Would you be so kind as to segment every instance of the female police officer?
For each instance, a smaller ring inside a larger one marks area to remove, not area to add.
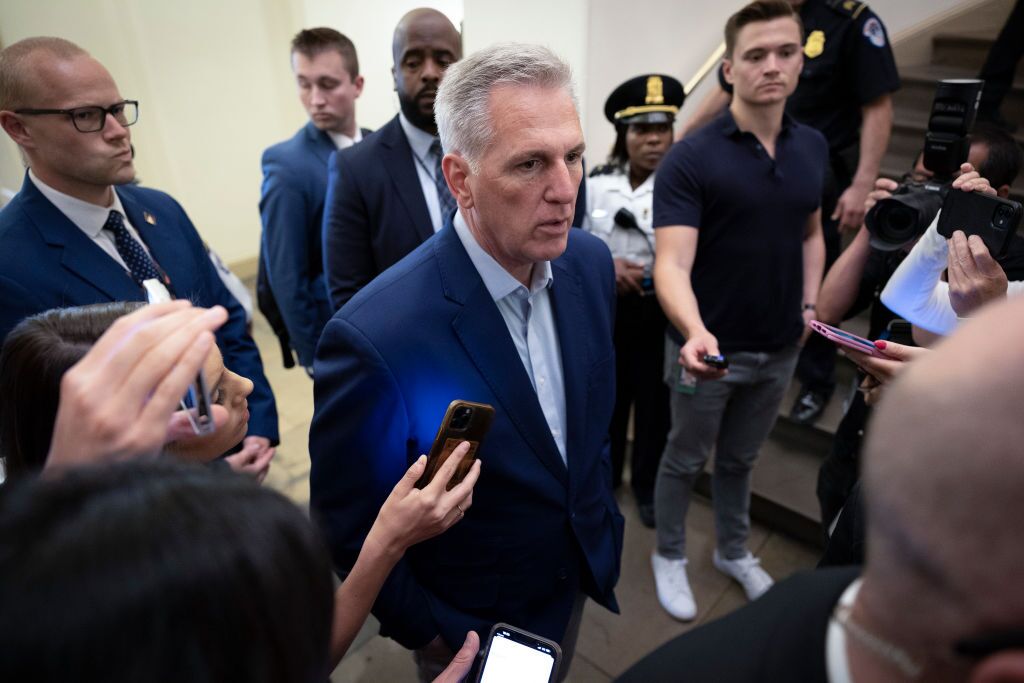
[[[682,85],[671,76],[653,74],[635,77],[618,86],[605,102],[605,115],[616,127],[617,137],[606,165],[596,168],[587,181],[587,209],[583,227],[606,241],[614,258],[618,295],[615,331],[617,398],[611,426],[611,445],[614,485],[621,483],[630,408],[635,408],[631,481],[644,525],[654,526],[653,491],[658,465],[669,425],[668,392],[661,380],[665,319],[653,290],[654,233],[651,224],[655,169],[672,143],[672,125],[685,96]]]

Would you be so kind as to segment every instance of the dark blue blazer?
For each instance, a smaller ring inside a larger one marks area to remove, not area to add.
[[[412,547],[389,577],[373,608],[384,633],[410,649],[425,645],[439,633],[453,650],[459,647],[469,629],[485,635],[493,623],[503,620],[557,641],[563,638],[575,597],[581,589],[605,607],[618,611],[613,592],[619,574],[623,521],[612,494],[607,438],[615,391],[612,335],[615,295],[614,273],[609,251],[602,241],[580,230],[571,230],[567,251],[553,263],[552,301],[561,351],[566,392],[568,467],[564,464],[503,319],[451,224],[358,293],[325,327],[315,360],[315,410],[310,435],[312,512],[325,529],[336,565],[343,572],[351,568],[366,534],[392,487],[421,453],[427,453],[450,400],[462,399],[492,404],[497,417],[479,452],[483,468],[467,516],[443,535]]]
[[[435,233],[418,176],[412,151],[397,115],[391,121],[357,145],[335,153],[330,160],[323,224],[323,257],[329,295],[335,311],[339,309],[358,291],[384,270],[397,262]]]
[[[336,148],[332,139],[309,122],[290,139],[269,147],[262,155],[263,180],[259,207],[263,226],[261,254],[272,291],[301,365],[312,366],[316,345],[323,327],[334,311],[329,302],[323,269],[322,230],[324,201],[327,190],[327,167],[329,158]],[[372,132],[363,128],[363,136]]]
[[[329,294],[334,310],[338,310],[357,292],[379,274],[397,262],[435,233],[419,179],[410,145],[397,116],[359,144],[334,154],[328,165],[328,185],[323,224],[324,266]],[[585,184],[582,180],[574,225],[580,225],[585,211]]]
[[[146,295],[125,270],[41,194],[26,174],[22,189],[0,213],[0,335],[0,341],[25,317],[55,308],[114,301],[145,301]],[[167,194],[151,189],[127,185],[115,187],[129,220],[170,279],[173,292],[179,298],[188,298],[200,306],[222,305],[229,311],[229,318],[216,335],[227,368],[253,381],[254,389],[249,398],[250,414],[249,434],[267,437],[278,443],[278,426],[275,402],[256,347],[247,331],[245,311],[223,285],[198,233],[180,205]]]

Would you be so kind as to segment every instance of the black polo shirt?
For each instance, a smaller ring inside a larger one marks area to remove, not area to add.
[[[773,160],[752,133],[739,131],[729,109],[719,118],[672,147],[657,170],[653,205],[654,227],[689,226],[699,231],[691,282],[705,326],[717,337],[722,353],[741,351],[775,351],[797,341],[802,331],[803,242],[809,217],[819,208],[829,148],[822,134],[785,116]],[[678,342],[682,336],[672,330]]]
[[[900,88],[900,81],[885,26],[865,3],[846,0],[806,0],[799,10],[805,33],[804,64],[796,90],[787,100],[786,111],[800,122],[812,126],[824,134],[832,150],[841,150],[858,143],[861,122],[861,107]],[[731,94],[732,88],[724,79],[720,68],[719,79],[724,90]]]

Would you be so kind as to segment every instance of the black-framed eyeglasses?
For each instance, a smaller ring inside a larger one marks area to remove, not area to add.
[[[68,109],[38,109],[28,108],[15,110],[15,114],[30,115],[65,115],[70,118],[76,130],[83,133],[98,132],[103,130],[108,114],[114,118],[121,126],[129,127],[138,121],[138,101],[130,100],[125,100],[106,107],[98,106],[85,106]]]

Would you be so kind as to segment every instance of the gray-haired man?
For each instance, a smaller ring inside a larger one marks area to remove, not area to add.
[[[497,416],[478,454],[484,469],[465,519],[442,536],[416,546],[396,567],[374,607],[384,634],[419,652],[421,676],[428,678],[449,660],[469,629],[486,635],[493,622],[504,621],[561,642],[567,672],[586,595],[614,611],[623,522],[611,493],[607,437],[614,396],[612,326],[615,286],[611,256],[602,241],[571,227],[584,145],[568,66],[545,48],[499,44],[450,66],[436,98],[436,118],[445,154],[442,170],[460,209],[450,224],[358,293],[326,326],[315,363],[315,413],[310,436],[312,507],[323,521],[338,566],[350,567],[386,493],[419,453],[427,452],[449,401],[463,399],[494,405]]]

